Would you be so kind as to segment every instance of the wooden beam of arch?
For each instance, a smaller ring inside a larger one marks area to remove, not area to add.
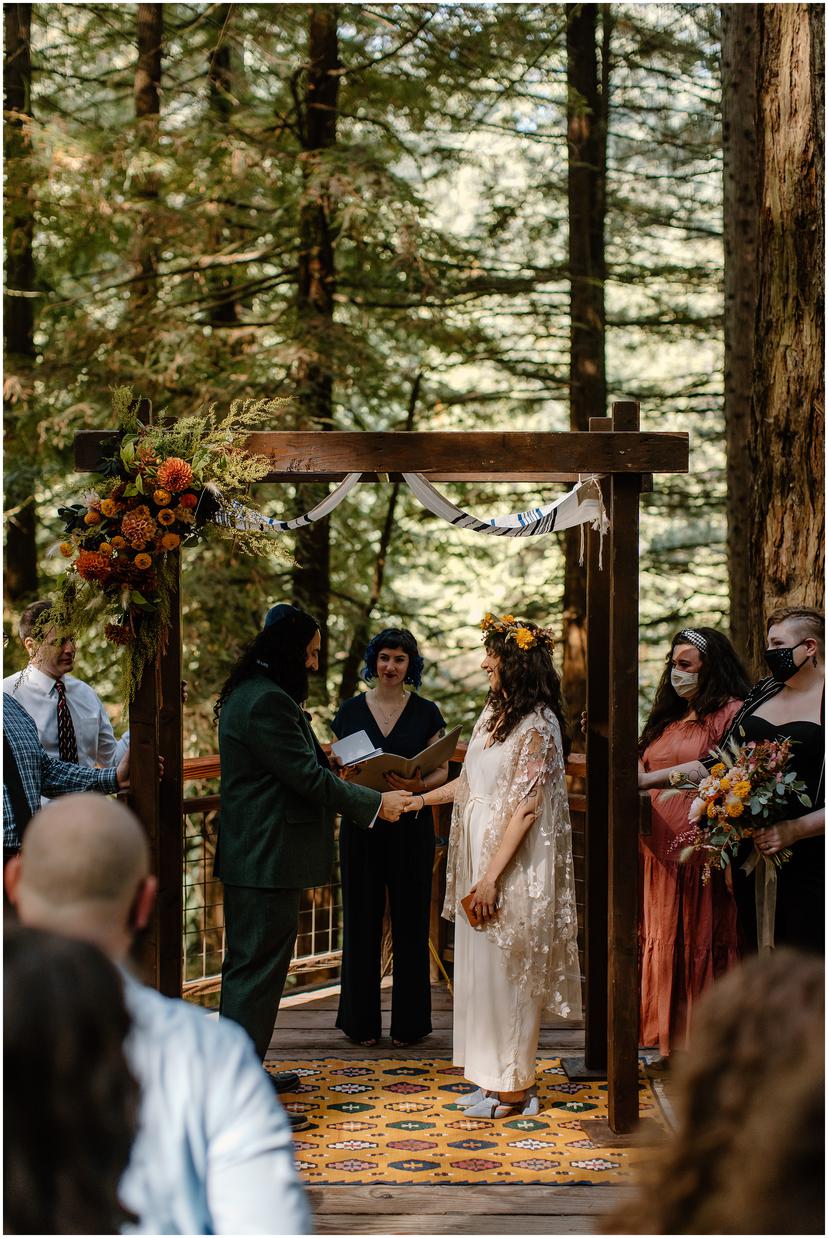
[[[434,481],[573,481],[583,474],[687,473],[689,463],[689,434],[676,432],[545,432],[455,431],[417,432],[262,431],[251,434],[246,443],[250,452],[267,456],[274,466],[266,481],[336,480],[351,472],[363,472],[366,481],[404,472],[419,472]],[[82,431],[75,438],[75,463],[79,471],[95,471],[103,457],[112,450],[117,436],[111,431]]]

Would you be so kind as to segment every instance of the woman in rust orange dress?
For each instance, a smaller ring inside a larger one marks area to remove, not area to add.
[[[693,795],[665,796],[652,789],[652,833],[641,839],[642,865],[640,939],[641,974],[640,1043],[645,1046],[658,1045],[663,1068],[673,1050],[683,1048],[693,1007],[703,990],[738,961],[736,906],[722,872],[713,872],[708,883],[702,881],[702,863],[695,858],[680,864],[676,838],[688,829],[688,807]],[[729,640],[713,628],[686,628],[673,638],[667,664],[639,743],[641,789],[665,787],[667,771],[678,765],[702,758],[723,738],[749,689],[748,676]]]

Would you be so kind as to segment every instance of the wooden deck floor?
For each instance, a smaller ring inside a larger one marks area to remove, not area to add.
[[[600,1216],[612,1210],[631,1188],[611,1185],[586,1188],[534,1186],[430,1187],[418,1184],[410,1186],[319,1186],[308,1189],[317,1234],[557,1234],[594,1233]],[[337,996],[330,994],[282,1006],[268,1056],[275,1062],[323,1056],[362,1059],[367,1051],[351,1043],[334,1026]],[[420,1046],[395,1050],[387,1036],[391,989],[383,989],[385,1038],[378,1048],[383,1055],[415,1060],[419,1057],[451,1057],[451,999],[445,986],[434,986],[432,996],[434,1032]],[[541,1033],[539,1053],[547,1057],[583,1052],[583,1031],[549,1025]]]

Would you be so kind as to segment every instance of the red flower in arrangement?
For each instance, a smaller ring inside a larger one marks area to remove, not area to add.
[[[185,490],[191,485],[193,478],[191,466],[183,459],[176,457],[169,457],[158,468],[156,479],[158,486],[175,494]]]
[[[105,625],[104,634],[106,638],[116,645],[123,646],[131,643],[134,638],[133,634],[130,628],[121,624],[109,623]]]
[[[197,496],[189,491],[179,496],[179,506],[188,509],[193,509],[197,506],[198,500]]]
[[[96,551],[80,550],[75,566],[78,574],[83,579],[89,581],[98,581],[105,584],[110,576],[110,566],[105,556]]]

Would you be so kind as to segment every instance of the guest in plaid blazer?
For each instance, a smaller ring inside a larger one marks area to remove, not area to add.
[[[129,756],[128,751],[116,768],[90,769],[50,757],[41,746],[36,725],[31,717],[14,698],[3,693],[3,714],[4,776],[3,797],[4,860],[19,852],[22,834],[32,815],[39,809],[42,796],[55,797],[72,792],[95,791],[108,795],[128,787]]]

